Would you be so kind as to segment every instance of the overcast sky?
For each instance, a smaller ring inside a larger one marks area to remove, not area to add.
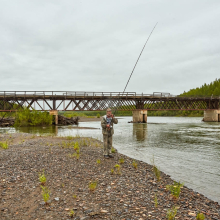
[[[205,83],[209,83],[220,77],[220,0],[186,0],[182,1],[172,0],[83,0],[79,1],[73,0],[0,0],[0,91],[9,90],[40,90],[89,91],[123,91],[130,74],[144,44],[157,21],[157,26],[148,42],[131,79],[126,91],[150,94],[154,92],[169,92],[173,94],[179,94],[192,88],[198,87]]]

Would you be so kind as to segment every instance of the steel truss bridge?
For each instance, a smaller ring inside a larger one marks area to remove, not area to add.
[[[55,91],[0,91],[0,111],[4,112],[11,111],[17,111],[20,107],[24,108],[25,107],[31,110],[50,111],[50,110],[67,111],[100,111],[105,110],[108,108],[116,109],[122,111],[132,111],[138,109],[144,109],[153,111],[164,110],[199,110],[220,109],[220,96],[216,97],[189,97],[173,96],[168,93],[138,94],[135,92],[87,92]]]

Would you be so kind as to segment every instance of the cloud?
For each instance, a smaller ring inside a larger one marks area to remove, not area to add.
[[[99,0],[89,1],[53,1],[33,0],[9,1],[1,0],[0,5],[0,58],[1,90],[31,90],[108,91],[123,91],[125,85],[142,48],[155,23],[159,22],[140,59],[128,86],[127,91],[134,91],[140,93],[167,92],[178,94],[203,84],[208,83],[219,77],[220,64],[218,61],[220,57],[220,46],[219,42],[220,30],[218,21],[220,17],[220,4],[217,0],[209,2],[201,0],[179,2],[155,0],[146,1],[142,0],[103,1]]]

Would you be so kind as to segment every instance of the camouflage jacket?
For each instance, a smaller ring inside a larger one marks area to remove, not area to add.
[[[114,134],[113,124],[117,124],[118,122],[118,120],[114,117],[111,121],[110,125],[110,129],[106,127],[107,123],[106,118],[106,116],[103,116],[101,121],[102,133],[104,135],[108,135],[110,136]]]

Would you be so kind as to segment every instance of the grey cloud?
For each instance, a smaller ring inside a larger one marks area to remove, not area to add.
[[[116,91],[122,91],[144,44],[155,23],[159,23],[145,49],[128,86],[127,91],[135,91],[141,93],[151,93],[155,91],[168,92],[176,94],[212,81],[219,76],[220,63],[218,62],[220,57],[220,45],[219,41],[220,33],[220,2],[216,0],[209,1],[201,0],[190,1],[134,0],[106,1],[97,0],[91,1],[61,1],[55,0],[51,1],[35,0],[6,1],[2,0],[0,4],[0,58],[1,90],[55,90]]]

